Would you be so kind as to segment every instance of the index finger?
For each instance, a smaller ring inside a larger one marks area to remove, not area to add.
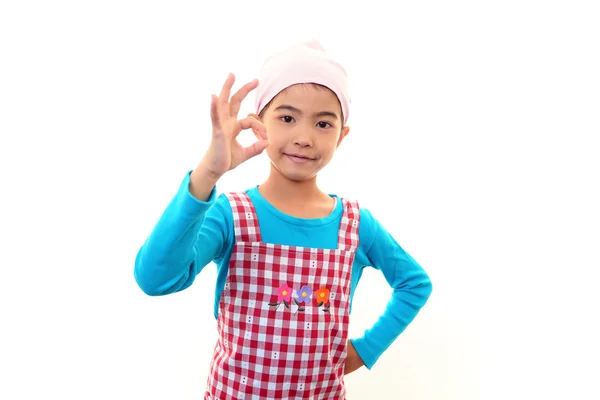
[[[232,96],[230,104],[230,116],[237,116],[238,113],[241,106],[242,101],[246,98],[248,94],[258,86],[258,79],[253,79],[252,81],[246,84],[241,88]]]
[[[250,116],[239,121],[240,127],[244,130],[248,129],[252,129],[258,132],[261,137],[265,140],[268,140],[267,131],[266,133],[266,128],[263,123],[254,117]]]

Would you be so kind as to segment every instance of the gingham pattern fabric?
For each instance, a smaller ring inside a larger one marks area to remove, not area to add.
[[[325,399],[345,400],[346,396],[344,381],[344,367],[347,351],[351,274],[354,255],[358,245],[359,209],[357,203],[342,198],[344,211],[339,230],[338,248],[333,250],[271,244],[262,242],[257,216],[251,201],[245,193],[228,193],[228,197],[232,206],[236,241],[232,254],[224,290],[220,299],[218,319],[218,335],[204,399],[208,400]]]

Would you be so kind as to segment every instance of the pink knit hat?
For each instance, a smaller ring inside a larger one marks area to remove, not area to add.
[[[349,117],[350,97],[348,91],[348,78],[344,68],[329,57],[318,41],[309,41],[270,56],[262,67],[259,78],[259,84],[256,90],[255,113],[259,114],[266,105],[280,92],[290,86],[302,83],[315,83],[327,87],[335,93],[341,105],[345,125]]]

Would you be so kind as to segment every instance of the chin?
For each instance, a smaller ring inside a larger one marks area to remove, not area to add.
[[[291,171],[279,170],[282,175],[288,179],[292,181],[299,182],[307,181],[313,179],[314,179],[317,174],[316,173],[310,174],[304,173],[300,173],[295,171]]]
[[[288,179],[294,182],[298,182],[297,183],[308,181],[311,180],[315,178],[315,175],[309,176],[299,176],[289,175],[285,175]]]
[[[294,170],[290,170],[287,168],[282,168],[275,163],[272,163],[273,168],[282,176],[291,181],[297,182],[301,182],[310,180],[315,178],[318,172],[319,171],[303,172]]]

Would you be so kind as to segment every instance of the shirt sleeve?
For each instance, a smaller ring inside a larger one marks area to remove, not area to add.
[[[161,296],[181,291],[191,286],[197,276],[205,266],[215,259],[221,256],[227,244],[230,229],[224,214],[224,196],[217,197],[215,187],[206,201],[199,201],[189,191],[190,176],[188,172],[175,195],[172,199],[137,253],[134,268],[134,277],[137,284],[143,292],[151,296]]]
[[[397,242],[387,230],[367,211],[363,209],[365,217],[361,224],[367,223],[370,231],[369,238],[373,242],[368,247],[367,256],[373,268],[380,270],[393,291],[384,311],[373,326],[365,331],[363,336],[352,340],[353,345],[367,368],[371,369],[380,357],[414,319],[427,301],[432,291],[432,283],[427,273]]]

